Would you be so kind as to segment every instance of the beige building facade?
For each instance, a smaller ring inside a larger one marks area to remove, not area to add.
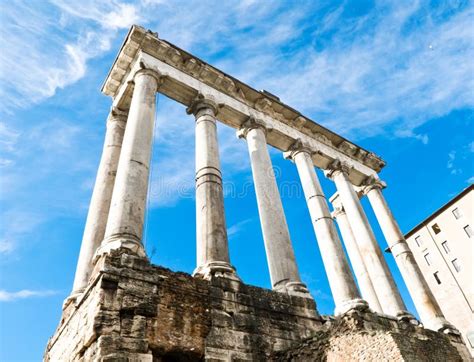
[[[406,234],[406,239],[425,278],[445,317],[459,329],[472,355],[474,356],[474,272],[473,268],[474,256],[474,219],[473,215],[474,201],[474,185],[471,185]]]

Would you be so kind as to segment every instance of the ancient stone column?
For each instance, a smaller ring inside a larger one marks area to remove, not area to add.
[[[274,290],[291,294],[301,295],[309,298],[310,295],[306,287],[301,281],[299,274],[284,212],[280,196],[267,147],[265,126],[261,121],[250,118],[241,128],[238,132],[238,136],[247,140],[256,195],[262,230],[272,286]]]
[[[213,100],[199,96],[187,110],[188,114],[195,114],[195,131],[196,205],[196,230],[197,252],[197,266],[194,275],[209,279],[213,276],[222,276],[237,279],[234,268],[230,264],[224,206],[222,179],[219,156],[216,120],[217,106]]]
[[[343,314],[352,309],[359,309],[363,310],[368,308],[367,302],[361,299],[340,241],[323,192],[311,158],[311,151],[307,148],[298,143],[293,146],[291,150],[285,153],[286,157],[292,159],[296,164],[307,203],[315,233],[328,279],[335,304],[335,315]]]
[[[367,196],[389,246],[419,314],[421,320],[426,327],[436,330],[447,330],[452,331],[456,329],[444,318],[443,314],[428,285],[405,239],[382,193],[382,189],[386,186],[383,182],[371,178],[363,191]]]
[[[156,93],[160,81],[158,73],[149,69],[140,69],[134,76],[134,88],[117,173],[104,240],[97,254],[105,253],[112,249],[127,248],[137,255],[145,257],[145,253],[142,241],[144,221],[148,189],[150,162],[155,118],[156,98]]]
[[[337,221],[342,238],[358,283],[359,288],[363,299],[367,301],[372,310],[378,313],[382,313],[382,308],[369,275],[358,247],[348,219],[344,209],[338,199],[336,202],[335,198],[339,199],[337,192],[334,198],[334,195],[330,200],[334,208],[332,215]]]
[[[104,237],[110,205],[117,169],[127,117],[127,113],[114,108],[111,112],[108,118],[104,144],[102,154],[90,203],[78,260],[71,298],[76,297],[83,292],[87,285],[92,269],[92,264],[93,257]]]
[[[406,311],[406,308],[396,286],[387,264],[383,256],[358,197],[351,182],[348,177],[349,168],[339,162],[334,162],[330,170],[326,171],[326,176],[334,181],[340,196],[344,208],[347,214],[350,224],[361,254],[372,281],[376,288],[377,295],[382,304],[383,313],[396,317],[415,321],[414,317]]]

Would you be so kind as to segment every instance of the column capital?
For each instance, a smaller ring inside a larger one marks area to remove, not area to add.
[[[342,205],[342,204],[340,205],[334,206],[334,210],[331,213],[331,215],[332,217],[337,219],[340,215],[342,215],[346,214],[344,209]]]
[[[313,151],[309,146],[304,143],[298,138],[289,148],[286,152],[283,153],[285,159],[294,160],[294,157],[299,153],[303,152],[307,154],[311,157],[313,154],[319,152],[317,151]]]
[[[363,184],[361,188],[362,193],[365,195],[372,190],[376,188],[380,189],[381,190],[387,187],[387,184],[383,181],[373,176],[368,176],[370,177],[367,177]]]
[[[107,122],[126,122],[128,117],[128,110],[126,111],[120,110],[118,107],[112,106],[109,115],[107,119]]]
[[[154,78],[156,82],[156,91],[158,90],[162,83],[164,76],[160,73],[159,72],[149,68],[146,68],[144,64],[140,62],[141,69],[137,70],[134,75],[133,78],[133,82],[135,83],[138,76],[145,75],[150,76]]]
[[[208,110],[208,112],[211,112],[214,117],[217,115],[219,107],[217,103],[212,96],[206,96],[199,92],[198,94],[193,100],[190,105],[186,109],[186,114],[194,114],[196,117],[200,111],[204,110]]]
[[[342,173],[348,175],[352,167],[344,162],[339,161],[341,160],[335,159],[328,167],[324,172],[325,176],[330,179],[334,181],[334,178],[337,174]]]
[[[240,138],[246,138],[249,131],[253,129],[261,129],[263,130],[265,134],[271,131],[271,127],[267,126],[265,122],[252,116],[250,116],[241,126],[238,130],[237,133],[237,137]]]

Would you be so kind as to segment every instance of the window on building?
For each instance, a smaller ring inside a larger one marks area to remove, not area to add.
[[[437,234],[441,232],[441,230],[438,224],[437,225],[436,223],[432,225],[432,230],[433,230],[435,234]]]
[[[428,253],[427,252],[424,256],[425,260],[427,264],[427,265],[431,265],[432,263],[431,259],[431,255]]]
[[[445,242],[441,242],[443,243],[441,244],[445,252],[448,253],[450,252],[450,247],[449,249],[448,241],[443,241]]]
[[[456,271],[459,272],[461,270],[461,266],[458,260],[459,259],[455,259],[451,261],[453,262],[452,263]]]
[[[422,241],[421,236],[417,236],[416,238],[415,236],[415,241],[418,247],[419,247],[423,245],[423,239]]]
[[[433,275],[437,283],[437,284],[441,284],[441,281],[439,277],[439,272],[435,272]]]
[[[456,208],[452,210],[453,216],[454,214],[455,219],[457,219],[461,218],[462,215],[459,209],[457,208]]]
[[[464,228],[465,231],[468,237],[471,238],[473,234],[472,227],[471,229],[470,225],[466,225]]]

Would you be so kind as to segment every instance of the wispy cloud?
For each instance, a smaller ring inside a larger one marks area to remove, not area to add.
[[[33,232],[34,230],[45,222],[45,216],[34,211],[27,211],[23,209],[9,209],[11,210],[5,211],[0,214],[2,219],[0,235],[0,255],[5,255],[14,251],[18,246],[18,241]]]
[[[54,295],[58,293],[57,291],[49,290],[33,290],[25,289],[15,292],[11,292],[4,290],[0,290],[0,302],[9,302],[16,301],[22,299],[26,299],[40,297],[46,297]]]
[[[11,6],[2,6],[0,36],[4,50],[0,53],[0,79],[3,85],[0,89],[3,110],[9,112],[16,107],[28,107],[54,95],[57,89],[63,88],[76,82],[85,75],[88,61],[102,54],[110,49],[111,41],[115,38],[118,29],[129,27],[132,23],[140,21],[134,6],[115,1],[89,1],[74,3],[55,0],[48,2],[33,2],[20,0]]]
[[[227,234],[229,238],[236,235],[242,231],[246,225],[252,221],[252,219],[245,219],[230,226],[227,230]]]
[[[144,0],[131,3],[114,0],[71,2],[52,0],[48,6],[33,6],[31,2],[20,1],[15,6],[5,7],[3,17],[9,26],[4,27],[2,37],[6,42],[0,60],[5,96],[11,105],[24,106],[54,94],[55,90],[73,83],[85,75],[88,61],[110,50],[111,41],[116,38],[118,30],[127,28],[133,23],[140,23],[159,32],[161,36],[174,42],[259,88],[265,88],[281,96],[283,100],[337,131],[355,138],[383,134],[399,137],[414,137],[426,144],[429,136],[417,132],[418,127],[431,119],[445,115],[456,109],[473,106],[474,66],[470,59],[474,58],[473,5],[451,2],[428,3],[424,1],[411,3],[395,1],[379,3],[370,8],[366,7],[356,16],[351,17],[348,4],[303,1],[296,7],[286,8],[284,4],[265,2],[171,2]],[[208,11],[218,3],[220,11],[210,24]],[[27,24],[23,22],[25,14],[32,20]]]
[[[458,150],[451,150],[448,154],[447,168],[452,175],[462,174],[464,170],[467,174],[472,171],[472,161],[467,163],[469,169],[465,169],[462,167],[460,167],[460,164],[465,164],[467,160],[472,159],[472,154],[474,151],[474,145],[473,147],[474,142],[470,142],[470,143],[464,146],[459,147]]]
[[[461,170],[455,167],[456,153],[457,152],[453,150],[448,153],[448,158],[447,167],[450,171],[451,174],[455,175],[461,172]]]
[[[8,254],[12,252],[15,248],[15,242],[11,239],[0,239],[0,254]]]

